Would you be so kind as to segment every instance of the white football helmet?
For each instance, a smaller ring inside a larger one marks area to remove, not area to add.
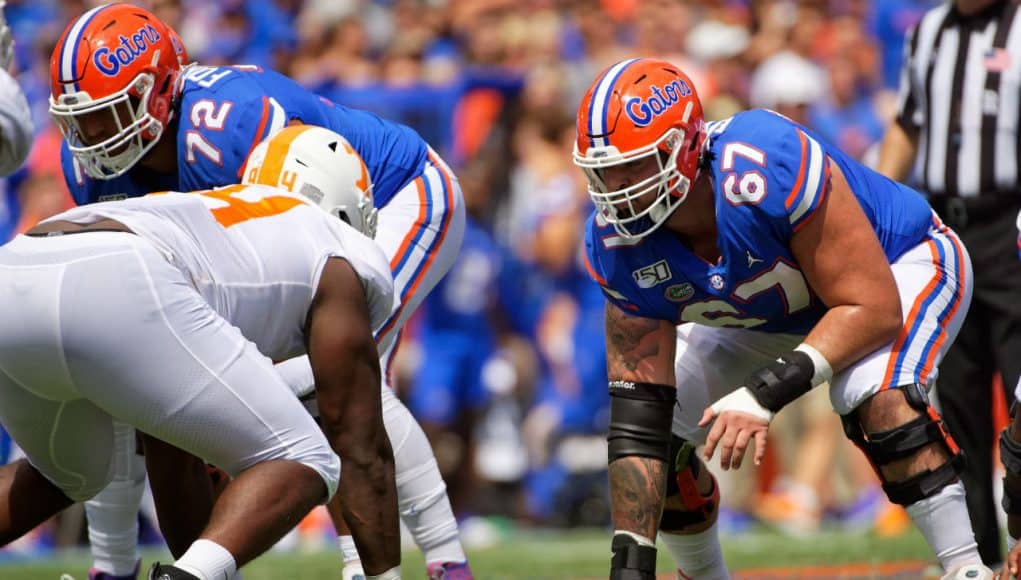
[[[376,234],[377,211],[373,204],[372,183],[365,162],[344,137],[328,129],[310,125],[292,125],[270,135],[255,147],[246,161],[242,176],[242,183],[274,186],[305,196],[329,213],[338,217],[371,238]]]

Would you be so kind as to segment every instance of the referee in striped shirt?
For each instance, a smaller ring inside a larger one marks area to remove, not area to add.
[[[887,130],[880,148],[879,172],[903,182],[914,173],[920,189],[928,194],[932,207],[962,238],[971,256],[975,273],[974,296],[969,313],[956,340],[943,361],[936,387],[943,416],[954,438],[966,453],[967,467],[962,476],[974,532],[984,563],[991,566],[1002,561],[996,506],[993,497],[993,449],[996,442],[992,418],[992,374],[1002,372],[1006,401],[1013,401],[1012,391],[1021,373],[1021,263],[1017,258],[1015,219],[1021,206],[1021,130],[1021,13],[1016,0],[952,0],[928,11],[906,40],[896,119]]]

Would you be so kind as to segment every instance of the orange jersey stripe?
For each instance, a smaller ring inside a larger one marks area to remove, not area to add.
[[[583,259],[584,265],[590,276],[599,284],[605,287],[610,287],[607,281],[595,271],[593,266],[591,264],[586,251],[583,255]]]
[[[883,381],[880,387],[881,390],[889,387],[892,380],[896,362],[914,323],[924,302],[937,286],[941,275],[937,272],[922,291],[916,298],[908,317],[892,348],[888,365]],[[938,250],[935,241],[930,239],[927,244],[933,257],[933,262],[938,262]]]
[[[401,296],[402,302],[398,309],[378,332],[377,336],[381,337],[388,333],[400,318],[407,303],[405,297],[414,294],[421,281],[425,278],[436,256],[436,251],[431,251],[427,256],[421,269]],[[446,210],[447,214],[442,224],[438,235],[433,241],[433,249],[441,247],[454,212],[452,186],[449,175],[440,164],[433,161],[434,165],[443,177],[446,199]],[[416,180],[422,203],[418,222],[422,227],[426,222],[426,204],[424,182],[424,178],[419,176]],[[405,252],[405,246],[410,244],[417,228],[413,228],[405,238],[404,243],[391,264],[391,270],[400,262],[401,257]],[[432,160],[432,153],[429,158]]]
[[[803,184],[807,162],[808,148],[805,135],[801,130],[797,131],[801,145],[802,152],[799,172],[795,184],[785,202],[785,206],[788,210],[792,207]]]
[[[454,209],[453,192],[450,175],[443,169],[441,164],[436,161],[430,152],[429,158],[437,168],[443,178],[445,192],[446,210],[447,214],[441,226],[438,237],[434,242],[434,248],[442,247]],[[406,292],[407,295],[413,295],[419,284],[426,276],[436,256],[436,252],[434,251],[429,253],[426,262],[408,290]]]
[[[428,203],[423,177],[419,177],[414,180],[419,195],[420,207],[419,214],[415,224],[421,226],[427,223],[428,217],[426,214]],[[395,270],[405,254],[409,251],[409,247],[412,243],[417,233],[417,228],[412,228],[405,236],[398,250],[395,254],[390,263],[391,271]]]
[[[820,209],[825,202],[829,192],[830,168],[829,161],[824,162],[823,188],[820,194],[818,204],[815,210],[812,210],[810,214],[805,217],[794,227],[793,231],[796,233],[809,223],[814,220]]]
[[[261,140],[262,135],[269,117],[270,106],[268,97],[263,96],[263,108],[260,121],[256,131],[255,136],[245,156],[246,161],[251,153]],[[244,167],[243,165],[237,169],[237,175],[240,180]]]
[[[935,357],[941,346],[947,338],[946,327],[953,318],[962,303],[966,284],[965,275],[965,269],[963,268],[964,258],[959,240],[953,235],[948,235],[959,265],[958,270],[958,284],[959,286],[952,299],[953,303],[950,310],[945,318],[939,325],[940,330],[939,334],[923,364],[921,375],[923,377],[927,376],[933,366]]]

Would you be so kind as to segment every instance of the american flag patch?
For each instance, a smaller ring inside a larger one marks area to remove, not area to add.
[[[983,57],[983,65],[988,71],[995,72],[1001,72],[1009,68],[1011,61],[1010,55],[1008,51],[1002,48],[996,48],[986,51]]]

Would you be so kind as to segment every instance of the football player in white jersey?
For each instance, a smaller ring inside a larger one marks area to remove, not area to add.
[[[0,177],[10,175],[25,163],[31,148],[33,129],[30,112],[25,96],[18,82],[8,71],[13,60],[13,39],[10,28],[7,24],[3,12],[4,2],[0,0]]]
[[[376,336],[385,378],[403,327],[419,304],[451,267],[461,244],[465,220],[462,194],[456,176],[416,132],[409,127],[323,99],[273,70],[251,66],[212,67],[190,62],[178,35],[151,12],[125,2],[97,5],[70,22],[54,48],[50,63],[50,112],[66,137],[61,157],[66,183],[78,204],[137,196],[160,190],[198,190],[237,183],[250,150],[272,133],[294,122],[331,128],[343,135],[365,162],[374,184],[374,203],[379,211],[378,242],[391,263],[398,305]],[[449,580],[470,580],[471,575],[439,469],[424,432],[389,387],[383,386],[384,419],[395,446],[399,508],[405,525],[424,554],[428,577]],[[95,565],[89,580],[134,580],[137,560],[137,511],[145,479],[142,459],[130,452],[118,454],[118,473],[109,487],[86,505]],[[329,505],[339,532],[345,580],[362,573],[354,541],[337,516],[337,500]],[[300,359],[284,364],[281,371],[309,386],[312,382],[308,364]],[[131,443],[131,430],[119,427],[117,437]],[[112,50],[123,44],[127,53]]]
[[[439,469],[425,433],[388,384],[384,366],[392,361],[393,336],[403,324],[404,317],[392,318],[376,336],[385,379],[381,385],[384,422],[394,451],[399,505],[402,520],[426,558],[427,577],[449,580],[470,580],[472,575],[458,537],[457,528]],[[363,161],[354,162],[360,155],[348,144],[349,167],[338,164],[335,153],[321,146],[323,136],[333,134],[330,130],[304,125],[293,125],[269,136],[252,150],[241,172],[242,183],[274,186],[297,192],[325,178],[325,171],[337,176],[338,189],[353,194],[346,202],[344,215],[352,225],[374,239],[378,220],[381,235],[391,238],[377,241],[389,257],[396,233],[410,239],[416,227],[414,218],[395,203],[377,210],[371,193],[360,197],[353,193],[374,189],[369,170]],[[304,398],[316,388],[308,357],[302,356],[282,362],[276,367],[297,396]],[[347,543],[351,535],[338,528],[344,560],[343,580],[358,580],[365,575],[353,545]],[[397,294],[402,279],[395,274],[395,311],[413,310],[423,297],[419,294]],[[424,280],[419,287],[434,285],[450,266],[444,266]],[[331,502],[328,506],[336,523],[341,518],[342,502]],[[396,256],[390,259],[391,266],[398,261]],[[412,212],[420,217],[420,207]]]
[[[192,193],[168,193],[79,207],[54,217],[0,249],[0,418],[29,458],[0,469],[0,545],[11,541],[72,502],[89,498],[109,482],[114,420],[134,426],[149,439],[159,439],[220,467],[234,478],[218,498],[202,534],[172,566],[155,564],[149,576],[158,580],[228,578],[290,529],[312,506],[333,496],[343,461],[345,482],[342,492],[366,571],[380,578],[399,578],[400,549],[393,456],[383,425],[378,357],[373,335],[392,310],[394,289],[387,260],[376,244],[342,221],[354,210],[337,201],[335,191],[307,183],[295,193],[260,185],[240,185]],[[322,429],[315,424],[271,363],[307,353],[313,368]]]

